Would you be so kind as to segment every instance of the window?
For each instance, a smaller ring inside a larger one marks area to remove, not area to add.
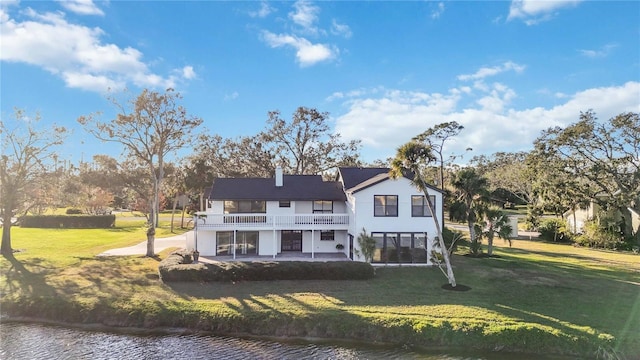
[[[413,195],[411,198],[411,211],[412,217],[428,217],[432,216],[424,195]],[[436,200],[434,195],[430,195],[431,204],[435,207],[435,200]]]
[[[398,217],[398,195],[374,195],[374,216],[379,217]]]
[[[315,200],[313,204],[313,213],[333,213],[333,203],[332,201],[322,200]]]
[[[279,207],[282,208],[290,208],[291,206],[291,202],[288,200],[280,200],[279,203]]]
[[[216,251],[216,255],[233,255],[233,232],[229,231],[230,232],[216,232],[216,245],[217,249]]]
[[[224,214],[243,213],[266,213],[266,205],[265,201],[255,200],[225,200],[224,203]]]
[[[321,235],[320,240],[323,241],[333,241],[335,238],[335,232],[332,230],[328,231],[321,231]]]
[[[386,232],[374,233],[370,234],[376,242],[376,246],[374,251],[372,263],[427,263],[428,259],[426,245],[426,233],[402,232]]]

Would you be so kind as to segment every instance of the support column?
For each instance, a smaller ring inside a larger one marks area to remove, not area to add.
[[[312,228],[312,232],[311,247],[312,247],[311,251],[311,255],[312,259],[316,256],[314,256],[315,249],[314,242],[315,234],[313,229]]]
[[[276,257],[277,251],[277,233],[275,229],[273,231],[273,259],[277,258]]]
[[[234,230],[233,235],[233,258],[235,261],[236,257],[236,242],[237,230]]]

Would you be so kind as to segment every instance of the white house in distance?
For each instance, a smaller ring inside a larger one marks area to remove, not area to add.
[[[187,239],[187,249],[197,249],[202,256],[206,256],[237,259],[260,256],[275,258],[287,254],[315,257],[319,254],[334,253],[356,261],[364,261],[357,240],[363,229],[377,241],[373,263],[421,263],[428,264],[436,229],[423,193],[411,184],[411,180],[406,177],[395,179],[390,178],[388,168],[360,168],[350,167],[339,169],[337,179],[333,181],[324,181],[320,175],[284,175],[279,167],[274,178],[217,178],[207,194],[206,211],[196,213],[196,228],[193,236]],[[442,210],[442,192],[435,188],[429,188],[431,200],[439,214]]]

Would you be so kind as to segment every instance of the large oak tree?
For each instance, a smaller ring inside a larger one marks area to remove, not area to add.
[[[605,209],[618,210],[624,220],[623,231],[626,236],[637,235],[638,229],[633,229],[629,207],[640,213],[640,114],[631,112],[622,113],[606,121],[599,121],[592,110],[580,114],[579,121],[564,128],[556,127],[547,129],[535,142],[535,150],[540,161],[562,163],[554,168],[564,173],[567,177],[580,180],[586,187],[585,195]]]

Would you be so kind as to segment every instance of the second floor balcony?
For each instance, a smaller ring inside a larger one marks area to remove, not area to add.
[[[196,214],[197,228],[203,230],[213,230],[217,231],[241,229],[246,230],[348,230],[349,220],[349,214],[304,214],[282,215],[270,215],[265,213],[227,214],[214,214],[201,212]]]

